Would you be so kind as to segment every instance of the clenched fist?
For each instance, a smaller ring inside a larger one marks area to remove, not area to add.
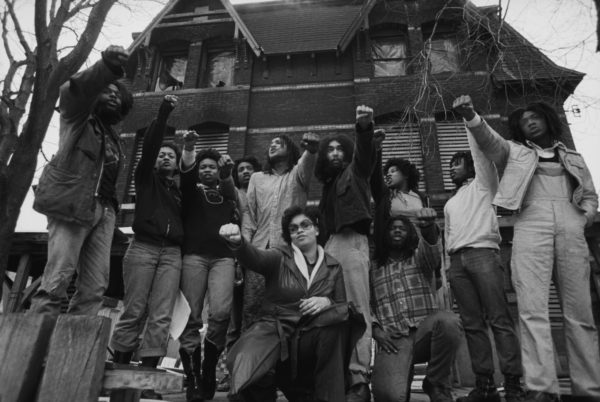
[[[234,245],[240,245],[242,240],[241,232],[239,226],[235,224],[230,223],[222,226],[219,230],[219,235],[228,242]]]
[[[178,101],[177,97],[173,95],[166,95],[163,99],[159,109],[159,116],[168,116],[176,106]]]
[[[356,108],[356,122],[362,130],[367,130],[373,122],[373,109],[365,105],[361,105]]]
[[[425,227],[429,226],[434,223],[435,223],[435,219],[437,215],[436,211],[432,208],[422,208],[416,212],[417,224],[417,225],[421,227]]]
[[[229,177],[231,174],[232,168],[233,170],[234,163],[230,156],[228,155],[222,155],[220,159],[217,163],[219,168],[219,174],[221,179],[223,180]]]
[[[125,67],[128,61],[129,57],[129,52],[125,50],[122,46],[111,45],[105,49],[102,53],[103,60],[107,64],[112,68]]]
[[[476,115],[472,101],[469,95],[462,95],[454,100],[452,106],[455,111],[462,116],[465,120],[469,121],[473,119]]]
[[[195,144],[198,139],[200,138],[199,134],[192,130],[190,130],[185,133],[183,137],[184,145],[184,149],[187,151],[194,151]]]
[[[386,131],[382,129],[378,129],[374,131],[373,138],[373,148],[378,151],[382,148],[382,145],[386,137]]]
[[[310,132],[303,134],[303,136],[301,142],[301,146],[305,149],[310,153],[313,154],[317,152],[318,151],[319,143],[320,139],[318,134]]]

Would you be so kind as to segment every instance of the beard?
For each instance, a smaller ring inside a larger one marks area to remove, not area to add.
[[[108,108],[106,104],[98,103],[95,109],[95,114],[101,119],[103,123],[110,125],[114,125],[118,123],[122,120],[122,116],[120,110],[115,110]]]

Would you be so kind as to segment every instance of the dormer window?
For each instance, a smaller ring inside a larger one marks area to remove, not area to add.
[[[234,80],[235,52],[232,50],[214,49],[209,49],[207,52],[207,60],[205,86],[208,87],[214,87],[233,86]]]
[[[429,27],[423,26],[424,49],[430,65],[430,70],[432,74],[447,72],[456,72],[460,71],[459,50],[455,30],[450,23],[439,22],[441,23]]]
[[[371,58],[373,62],[374,70],[374,77],[390,77],[407,75],[407,41],[401,26],[393,24],[376,27],[372,30],[371,37]]]
[[[188,58],[187,50],[183,51],[177,52],[171,52],[161,55],[160,63],[155,86],[155,91],[169,91],[181,89],[183,88]]]

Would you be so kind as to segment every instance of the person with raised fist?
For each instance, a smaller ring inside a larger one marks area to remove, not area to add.
[[[145,132],[141,157],[135,171],[136,204],[133,225],[134,237],[123,259],[124,310],[115,327],[111,342],[114,352],[114,362],[128,365],[136,349],[141,359],[141,366],[156,368],[161,357],[166,356],[171,316],[179,286],[181,267],[181,246],[184,236],[181,215],[182,196],[174,179],[180,156],[180,150],[175,144],[163,141],[168,117],[177,104],[178,98],[173,95],[168,95],[163,98],[157,117]],[[142,396],[158,398],[154,391],[144,390]],[[141,344],[139,344],[139,335],[145,329]]]
[[[58,315],[62,301],[67,297],[67,289],[73,276],[77,271],[76,290],[69,303],[68,314],[96,315],[102,306],[103,296],[108,286],[110,267],[110,252],[118,206],[116,191],[116,182],[121,170],[123,155],[119,136],[114,128],[129,112],[133,105],[133,98],[119,78],[123,77],[129,54],[122,46],[110,46],[102,52],[102,59],[89,68],[74,75],[60,88],[59,109],[60,113],[59,144],[58,152],[44,168],[35,192],[34,209],[48,217],[48,257],[40,286],[32,300],[31,312]]]
[[[494,205],[515,211],[516,215],[511,257],[512,281],[516,292],[519,310],[519,328],[521,335],[521,354],[526,387],[530,390],[524,400],[536,402],[552,402],[560,399],[548,305],[551,277],[556,279],[563,313],[572,395],[579,400],[600,400],[600,373],[599,342],[591,305],[589,252],[584,233],[585,227],[593,223],[598,207],[598,197],[589,171],[581,155],[563,144],[563,126],[555,109],[544,102],[535,102],[511,112],[508,121],[512,141],[505,139],[493,130],[475,111],[471,98],[466,94],[454,100],[453,107],[465,120],[467,128],[475,142],[485,156],[502,175],[492,201]]]
[[[263,249],[269,248],[283,243],[279,223],[285,209],[292,206],[306,206],[310,182],[312,178],[319,141],[319,135],[310,132],[303,135],[301,145],[304,150],[301,156],[298,146],[286,135],[278,135],[272,139],[267,150],[267,160],[262,172],[256,172],[251,176],[246,194],[248,205],[242,220],[242,232],[245,238],[254,245]],[[258,313],[264,296],[264,277],[249,270],[245,278],[243,305],[243,323],[242,330],[246,328],[259,317]]]
[[[357,345],[350,361],[349,368],[350,388],[347,395],[347,402],[363,402],[371,400],[368,384],[368,374],[371,357],[371,320],[369,302],[369,246],[367,237],[372,219],[371,213],[369,179],[374,168],[373,135],[374,130],[373,111],[369,106],[361,105],[356,108],[356,144],[343,134],[332,135],[322,139],[314,174],[323,184],[322,196],[319,206],[324,222],[321,227],[323,238],[328,240],[324,249],[340,262],[343,269],[348,300],[353,302],[364,316],[367,323],[367,329]]]

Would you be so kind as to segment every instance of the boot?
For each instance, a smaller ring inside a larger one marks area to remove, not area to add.
[[[156,368],[161,357],[159,356],[152,356],[150,357],[142,357],[141,360],[140,367]],[[146,389],[141,392],[141,398],[158,400],[162,400],[162,395],[151,389]]]
[[[115,350],[113,356],[113,362],[115,363],[122,364],[126,364],[126,365],[130,363],[133,355],[133,352],[123,352]]]
[[[476,375],[476,388],[471,391],[467,396],[457,398],[457,402],[501,402],[500,396],[495,386],[494,381],[492,376],[486,376]]]
[[[521,402],[525,400],[525,393],[521,385],[521,377],[516,375],[505,375],[504,390],[505,388],[505,398],[506,402]]]
[[[220,350],[211,342],[209,340],[205,340],[204,345],[204,359],[202,362],[202,376],[204,395],[205,400],[212,400],[214,396],[216,388],[216,368],[222,349]]]
[[[201,384],[200,363],[201,359],[201,348],[197,347],[191,355],[183,349],[179,350],[181,360],[186,378],[186,402],[204,402]]]

